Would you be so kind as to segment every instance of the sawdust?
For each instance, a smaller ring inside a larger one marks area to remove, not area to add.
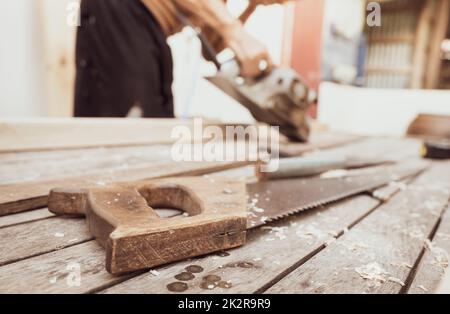
[[[333,170],[326,172],[321,175],[320,174],[320,178],[326,179],[341,178],[345,177],[349,175],[349,171],[344,169],[336,169],[338,170]]]
[[[421,226],[411,226],[407,228],[403,230],[402,229],[402,234],[403,234],[413,239],[416,239],[423,240],[427,238],[422,229],[424,228]]]
[[[441,232],[438,232],[437,235],[438,237],[444,240],[450,240],[450,234],[446,234]]]
[[[299,225],[296,229],[296,233],[297,237],[305,239],[318,238],[323,238],[327,236],[328,236],[328,234],[324,232],[317,227],[317,223],[310,223],[312,224],[304,225],[305,224]]]
[[[434,258],[434,263],[444,269],[448,267],[449,265],[449,256],[447,251],[441,248],[437,247],[428,239],[425,242],[425,247],[428,251],[432,253]]]
[[[263,227],[262,230],[269,230],[269,234],[276,238],[280,239],[278,240],[283,240],[287,238],[286,232],[288,231],[288,227]]]
[[[153,276],[155,277],[160,275],[160,273],[158,271],[154,270],[150,270],[149,273]]]
[[[342,241],[340,244],[346,248],[350,251],[354,252],[360,250],[369,248],[368,247],[365,243],[361,242],[348,242]]]
[[[369,280],[372,285],[377,287],[384,283],[390,278],[390,274],[381,266],[377,263],[373,262],[366,265],[359,267],[355,268],[355,271],[365,280]]]
[[[419,285],[421,286],[419,286],[417,287],[425,292],[428,292],[429,290],[425,287],[423,285]]]
[[[392,262],[391,265],[395,267],[402,268],[406,268],[411,269],[414,267],[409,263],[405,262],[401,262],[401,261],[399,262]]]
[[[389,277],[388,276],[387,281],[399,284],[400,285],[403,287],[405,286],[405,283],[401,280],[399,278],[393,277]]]
[[[442,205],[441,202],[433,200],[428,200],[424,202],[424,205],[427,210],[430,211],[440,210]]]
[[[258,200],[257,198],[253,198],[250,203],[247,204],[247,208],[251,211],[253,211],[257,213],[264,213],[265,211],[266,210],[257,206]]]

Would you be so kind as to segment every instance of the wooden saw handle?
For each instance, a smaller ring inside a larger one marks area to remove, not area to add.
[[[188,258],[224,250],[243,245],[246,239],[247,211],[245,183],[218,178],[213,181],[202,177],[174,178],[154,180],[97,188],[74,190],[54,189],[49,195],[49,210],[55,214],[78,215],[86,216],[89,229],[99,243],[106,248],[106,269],[113,274],[120,274],[153,267]],[[183,210],[189,217],[184,216],[167,219],[160,218],[153,208],[169,208]]]

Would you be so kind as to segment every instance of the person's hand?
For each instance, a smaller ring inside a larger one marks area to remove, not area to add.
[[[240,75],[243,77],[255,77],[259,75],[264,71],[268,70],[272,65],[272,61],[266,47],[259,41],[245,31],[242,25],[239,25],[230,30],[225,39],[227,45],[234,53],[241,66],[241,71]],[[267,68],[261,68],[261,64],[265,64]]]

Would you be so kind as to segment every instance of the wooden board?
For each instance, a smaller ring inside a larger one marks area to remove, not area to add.
[[[40,208],[46,206],[49,191],[54,188],[75,188],[104,185],[109,182],[120,182],[172,176],[193,175],[200,175],[241,166],[249,163],[246,162],[187,162],[183,163],[169,162],[163,162],[161,163],[129,169],[113,171],[101,174],[89,176],[68,178],[33,182],[20,184],[20,183],[4,185],[0,185],[0,216]]]
[[[414,279],[408,293],[415,294],[423,294],[436,292],[444,276],[445,272],[448,268],[450,253],[450,207],[448,207],[442,218],[431,243],[431,245],[426,245],[421,263],[418,268]]]
[[[289,157],[298,156],[315,150],[324,149],[341,146],[353,143],[363,139],[364,137],[348,134],[344,134],[325,132],[320,132],[316,133],[313,133],[309,139],[308,143],[281,143],[280,148],[280,152],[281,156],[285,157]]]
[[[89,233],[84,219],[70,219],[54,217],[45,220],[32,222],[0,229],[0,265],[8,264],[41,254],[54,251],[88,241],[93,239],[92,235]]]
[[[402,283],[407,286],[411,269],[415,265],[423,246],[424,242],[430,235],[435,227],[442,212],[446,208],[450,194],[448,184],[450,177],[450,168],[448,163],[435,165],[429,172],[422,175],[405,190],[398,194],[388,203],[381,206],[375,211],[341,238],[267,290],[268,293],[286,293],[290,292],[315,293],[400,293],[403,288]]]
[[[410,235],[418,236],[417,228],[424,227],[422,234],[437,227],[437,212],[429,209],[442,202],[436,198],[443,178],[448,182],[448,164],[435,163],[435,167],[423,174],[410,185],[411,189],[402,184],[395,184],[379,190],[374,194],[387,196],[381,198],[385,203],[368,195],[362,195],[295,216],[249,233],[247,245],[238,249],[169,265],[149,272],[132,274],[125,276],[110,276],[105,269],[105,251],[91,237],[83,220],[59,220],[63,218],[48,217],[45,209],[0,217],[0,248],[0,256],[5,256],[0,267],[0,292],[17,293],[102,293],[129,292],[144,293],[148,292],[165,293],[170,292],[167,286],[182,277],[195,275],[194,279],[186,281],[188,293],[246,293],[270,291],[312,263],[323,261],[311,273],[311,278],[327,278],[322,283],[332,286],[337,284],[334,275],[336,267],[343,278],[341,284],[349,286],[356,284],[355,291],[365,293],[367,282],[351,278],[355,273],[349,269],[349,273],[335,261],[352,259],[364,254],[353,251],[360,249],[373,256],[372,260],[391,260],[385,256],[402,255],[389,271],[400,280],[403,275],[411,282],[414,277],[403,261],[420,259],[423,248],[422,241],[411,239]],[[417,158],[420,140],[378,138],[362,140],[308,154],[377,154],[401,161]],[[53,152],[0,153],[0,168],[3,161],[10,163],[9,178],[14,179],[13,175],[16,158],[21,174],[32,173],[33,160],[39,163],[51,158]],[[251,182],[255,179],[252,167],[241,167],[216,172],[213,168],[205,177],[213,180],[217,177],[230,176]],[[91,163],[92,169],[103,160],[113,168],[120,164],[120,158],[108,158],[108,150],[113,149],[114,153],[120,155],[122,148],[107,148],[95,153],[97,160]],[[66,158],[71,162],[58,164],[59,169],[66,168],[78,158],[82,158],[84,149],[57,152],[59,160]],[[124,156],[135,166],[146,161],[139,156],[140,148],[126,146]],[[370,243],[383,239],[379,251],[357,246],[369,234]],[[293,293],[336,291],[318,288],[313,284],[309,286],[294,286]],[[392,282],[394,288],[373,290],[368,292],[406,292],[407,288]],[[203,269],[200,273],[182,274],[187,266],[200,265]],[[38,180],[27,183],[51,181],[60,172],[56,168],[47,180]],[[407,233],[403,233],[393,227],[407,224]],[[137,177],[140,169],[135,169],[128,175]],[[423,188],[425,180],[433,182],[428,189]],[[164,164],[155,157],[155,168]],[[191,167],[180,169],[183,175],[190,171]],[[178,284],[170,286],[171,290],[185,286]],[[419,205],[426,208],[423,213],[418,212]],[[420,279],[420,270],[417,270],[416,280]],[[75,166],[83,170],[83,164]],[[405,210],[405,204],[409,206],[410,210]],[[222,278],[218,283],[216,275]],[[71,243],[76,238],[81,241]],[[346,256],[340,255],[341,250]]]
[[[54,214],[50,213],[47,208],[42,208],[44,209],[40,209],[17,214],[13,215],[4,216],[0,217],[0,228],[3,228],[11,226],[25,223],[35,221],[46,219],[52,217],[54,217]]]
[[[0,292],[5,293],[86,293],[123,281],[130,276],[117,277],[113,276],[106,272],[104,264],[104,250],[94,241],[90,241],[85,243],[42,255],[4,266],[0,268]],[[80,280],[79,285],[76,281],[77,278],[72,275],[79,276]],[[76,279],[74,283],[70,280]]]
[[[164,119],[111,119],[67,118],[55,119],[6,119],[0,120],[0,152],[15,152],[19,151],[65,149],[85,147],[142,145],[142,144],[173,143],[178,138],[172,138],[171,133],[175,127],[182,126],[194,130],[194,120]],[[210,120],[203,120],[205,126],[214,122]]]

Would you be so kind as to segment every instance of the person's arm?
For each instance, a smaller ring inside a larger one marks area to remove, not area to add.
[[[271,66],[271,59],[265,46],[245,31],[241,20],[233,18],[226,8],[226,4],[221,0],[174,0],[179,9],[201,20],[213,31],[220,35],[226,46],[232,49],[241,65],[241,75],[245,77],[253,77],[258,75],[262,72],[259,67],[261,61],[266,61]]]

